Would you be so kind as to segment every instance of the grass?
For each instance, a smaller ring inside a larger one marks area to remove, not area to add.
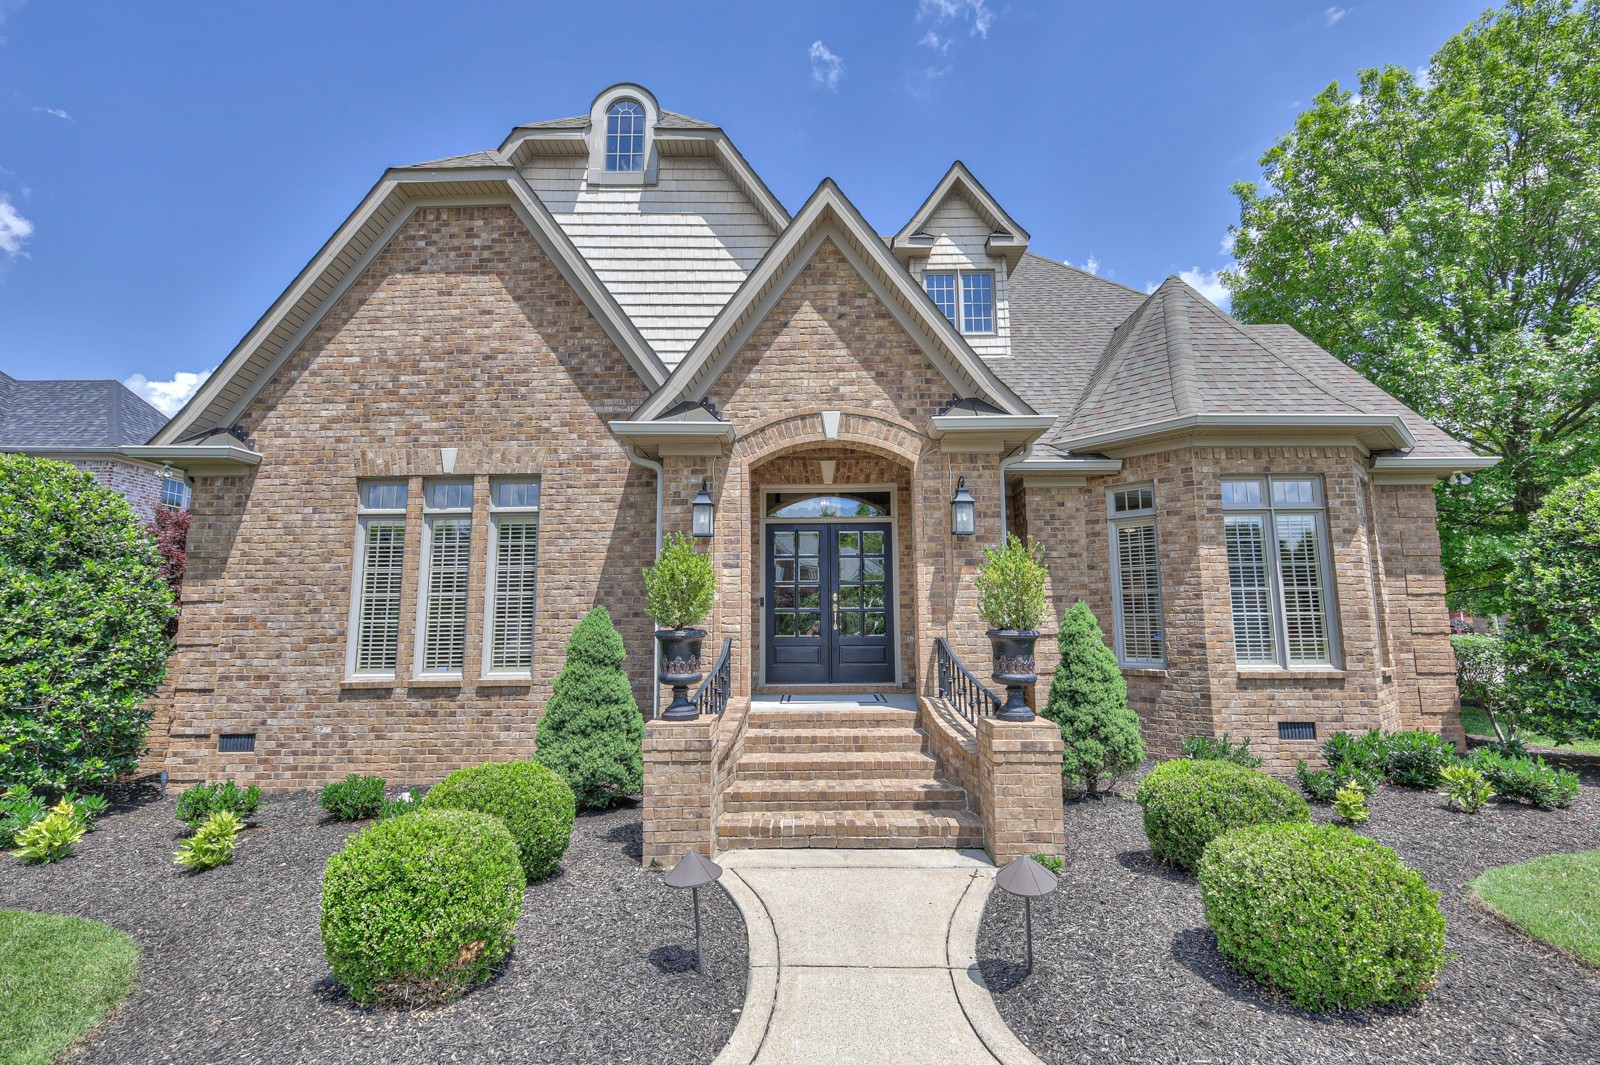
[[[135,980],[141,951],[131,936],[99,922],[74,917],[0,909],[0,1065],[48,1065],[95,1026],[127,995]]]
[[[1531,745],[1553,747],[1583,753],[1600,754],[1600,740],[1580,740],[1567,744],[1559,744],[1549,737],[1530,732],[1518,732],[1519,737]],[[1478,707],[1462,706],[1461,718],[1464,729],[1469,734],[1491,738],[1495,738],[1495,730],[1487,713]]]
[[[1471,893],[1499,915],[1533,937],[1569,953],[1594,966],[1600,967],[1600,849],[1566,854],[1558,854],[1488,870],[1470,882]]]

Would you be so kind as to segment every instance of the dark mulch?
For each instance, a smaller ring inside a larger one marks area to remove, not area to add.
[[[177,1062],[372,1063],[512,1062],[543,1063],[708,1062],[730,1035],[742,1006],[748,962],[744,924],[731,900],[718,887],[701,893],[709,977],[694,974],[691,898],[664,886],[661,874],[640,868],[641,820],[636,806],[581,816],[557,876],[528,889],[516,948],[500,975],[451,1005],[413,1012],[357,1008],[328,978],[319,932],[320,887],[325,861],[358,826],[325,824],[310,795],[268,797],[231,865],[201,874],[186,873],[170,861],[179,837],[171,800],[121,803],[66,861],[37,868],[0,856],[0,907],[79,915],[107,922],[132,934],[145,951],[137,990],[77,1060],[88,1063]]]
[[[1441,895],[1453,959],[1426,1003],[1412,1009],[1317,1017],[1274,999],[1251,980],[1235,974],[1216,949],[1193,878],[1158,865],[1150,854],[1138,806],[1128,799],[1073,803],[1066,807],[1067,864],[1057,894],[1034,903],[1035,971],[1022,980],[1021,902],[998,891],[991,897],[979,936],[979,957],[1003,1018],[1047,1062],[1358,1062],[1600,1062],[1600,973],[1541,945],[1471,905],[1465,885],[1484,869],[1548,854],[1600,847],[1600,776],[1590,774],[1578,803],[1564,812],[1495,805],[1476,817],[1449,812],[1434,794],[1385,787],[1371,800],[1367,834],[1395,848]],[[1320,820],[1332,817],[1328,807],[1312,807]]]

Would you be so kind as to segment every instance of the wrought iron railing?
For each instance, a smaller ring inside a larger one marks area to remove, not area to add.
[[[945,638],[940,637],[936,639],[938,694],[969,722],[975,723],[978,715],[992,715],[1001,707],[1002,699],[983,684],[956,656]]]
[[[713,714],[718,715],[722,714],[727,705],[731,688],[731,637],[724,639],[717,662],[696,691],[691,700],[701,715]]]

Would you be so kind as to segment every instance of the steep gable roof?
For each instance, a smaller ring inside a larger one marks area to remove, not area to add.
[[[19,380],[0,373],[0,448],[102,448],[144,443],[167,422],[166,416],[116,380]]]
[[[832,240],[956,389],[964,394],[974,393],[1008,415],[1033,414],[1028,405],[981,360],[887,248],[832,179],[824,179],[777,241],[664,384],[635,415],[633,421],[652,421],[683,401],[701,399],[752,332],[824,240]]]
[[[957,160],[951,167],[911,218],[891,240],[891,247],[898,258],[904,261],[919,254],[926,254],[932,245],[931,236],[924,232],[936,210],[952,195],[960,196],[974,209],[991,231],[988,247],[991,252],[1005,255],[1012,266],[1025,250],[1030,240],[1029,233],[1014,221],[961,161]]]

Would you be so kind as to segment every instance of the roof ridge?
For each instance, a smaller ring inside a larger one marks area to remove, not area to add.
[[[1153,309],[1160,307],[1156,291],[1148,294],[1141,303],[1113,332],[1090,374],[1086,386],[1062,428],[1073,423],[1091,400],[1103,392],[1103,386],[1112,378],[1111,369],[1117,361],[1117,357],[1132,337],[1138,335]]]

